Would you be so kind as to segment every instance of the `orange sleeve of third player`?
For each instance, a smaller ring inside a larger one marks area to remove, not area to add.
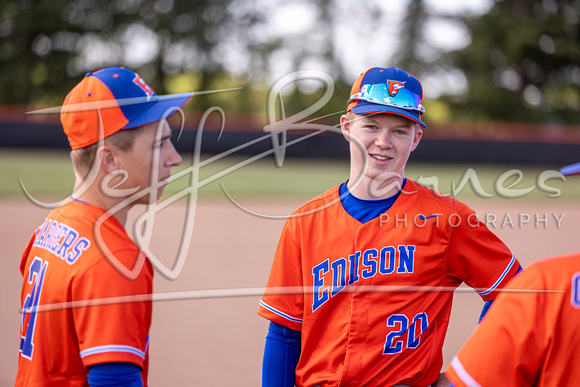
[[[299,233],[299,223],[296,218],[291,217],[286,223],[284,227],[275,253],[266,291],[260,302],[258,314],[269,320],[297,331],[301,331],[304,311],[303,279],[300,250],[300,245],[297,240]]]
[[[495,302],[484,319],[458,354],[452,360],[445,374],[456,386],[529,386],[534,385],[543,355],[545,343],[544,336],[545,328],[542,316],[546,313],[544,293],[540,292],[503,292]],[[541,273],[533,266],[516,276],[505,289],[543,290]]]

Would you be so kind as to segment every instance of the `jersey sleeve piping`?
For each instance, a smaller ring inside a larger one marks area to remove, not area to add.
[[[302,319],[293,317],[283,312],[278,310],[267,304],[261,300],[259,305],[271,312],[287,320],[292,322],[296,322],[302,324],[303,320]]]
[[[502,273],[500,277],[498,279],[491,287],[484,291],[478,291],[478,293],[482,296],[484,296],[494,291],[504,279],[507,275],[511,269],[515,262],[515,254],[512,253],[512,258],[505,269]]]
[[[465,369],[456,355],[451,361],[451,365],[459,378],[464,383],[469,387],[482,387]]]
[[[135,355],[139,357],[143,360],[145,360],[145,352],[137,348],[131,346],[125,345],[116,345],[105,345],[94,347],[88,348],[84,350],[80,351],[80,357],[83,358],[89,356],[107,353],[129,353]]]

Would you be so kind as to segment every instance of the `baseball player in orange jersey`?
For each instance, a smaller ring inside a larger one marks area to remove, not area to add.
[[[505,292],[500,295],[488,314],[457,355],[452,360],[445,374],[454,386],[577,386],[580,379],[580,354],[577,350],[580,346],[580,330],[578,326],[580,319],[580,253],[541,260],[531,264],[506,287],[511,292]],[[580,174],[580,163],[561,169],[564,175]]]
[[[404,171],[409,155],[418,145],[423,133],[422,86],[414,76],[395,68],[371,68],[359,76],[353,85],[346,114],[341,117],[342,132],[350,144],[350,179],[313,199],[297,210],[285,223],[274,258],[266,291],[261,300],[258,313],[270,321],[263,361],[262,386],[428,386],[437,382],[442,366],[442,348],[451,310],[453,290],[463,282],[476,289],[484,301],[491,301],[519,269],[520,265],[512,252],[483,224],[478,221],[473,210],[456,199],[444,196],[405,178]]]
[[[72,148],[71,156],[76,177],[75,194],[50,213],[31,238],[22,256],[21,268],[23,283],[21,295],[22,309],[20,350],[16,386],[142,386],[147,384],[148,356],[148,334],[151,322],[152,266],[137,246],[128,236],[124,227],[129,209],[136,204],[146,204],[160,196],[172,167],[181,164],[181,159],[170,141],[171,131],[164,119],[175,112],[191,98],[191,93],[160,98],[137,74],[125,68],[113,67],[87,74],[66,98],[61,111],[61,121]],[[158,177],[158,182],[151,183],[152,176]],[[99,305],[87,306],[87,304],[101,301]]]

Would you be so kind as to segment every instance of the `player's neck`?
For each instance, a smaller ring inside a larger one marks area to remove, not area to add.
[[[352,175],[347,185],[347,187],[353,196],[363,200],[377,200],[389,198],[398,193],[401,189],[403,181],[403,177],[391,177],[387,179],[381,179],[379,178],[371,179],[365,176],[360,182],[357,182],[357,175],[353,179]]]
[[[74,196],[74,198],[86,203],[99,207],[106,211],[110,212],[113,217],[115,217],[124,227],[127,221],[128,213],[132,205],[123,206],[118,211],[116,208],[114,213],[111,212],[111,210],[112,209],[122,202],[123,198],[113,198],[105,196],[100,192],[96,192],[92,187],[81,193],[77,196]]]

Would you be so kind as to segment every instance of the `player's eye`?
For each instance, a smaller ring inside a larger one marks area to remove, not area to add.
[[[170,140],[168,139],[162,139],[161,141],[157,142],[154,144],[154,148],[163,148],[165,144]]]

